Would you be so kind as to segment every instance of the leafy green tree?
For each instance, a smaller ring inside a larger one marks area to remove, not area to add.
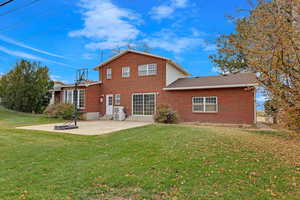
[[[53,82],[49,76],[49,69],[45,66],[41,66],[41,64],[36,62],[32,62],[24,60],[19,60],[16,64],[15,68],[3,76],[0,81],[0,97],[2,100],[2,105],[9,109],[24,112],[30,112],[41,113],[46,107],[49,103],[51,97],[51,93],[49,90],[53,88]]]

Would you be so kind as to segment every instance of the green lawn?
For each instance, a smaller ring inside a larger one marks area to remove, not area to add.
[[[0,107],[0,128],[7,127],[24,126],[28,125],[43,124],[61,122],[62,120],[60,119],[56,119],[50,118],[40,115],[35,115],[24,113],[16,112],[7,110]]]
[[[0,111],[0,154],[0,200],[32,199],[37,200],[49,199],[53,200],[62,199],[88,199],[92,200],[101,199],[117,200],[132,199],[226,199],[230,200],[243,199],[300,199],[300,144],[297,138],[281,137],[281,134],[275,134],[261,131],[257,132],[234,128],[212,127],[198,127],[174,125],[152,125],[113,133],[101,136],[82,136],[13,129],[14,125],[48,122],[48,118],[17,113],[10,113],[8,119],[4,116],[9,111]]]

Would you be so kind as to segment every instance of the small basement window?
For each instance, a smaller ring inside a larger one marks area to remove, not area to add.
[[[193,97],[192,100],[192,112],[203,112],[205,113],[218,112],[218,110],[217,97]]]

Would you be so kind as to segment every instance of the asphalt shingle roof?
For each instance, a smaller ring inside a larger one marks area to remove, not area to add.
[[[172,83],[166,87],[166,89],[185,88],[195,87],[204,88],[216,88],[220,87],[224,88],[229,87],[234,87],[240,85],[254,85],[257,83],[256,79],[256,75],[253,73],[240,73],[238,74],[232,74],[216,76],[199,77],[187,78],[181,78]]]

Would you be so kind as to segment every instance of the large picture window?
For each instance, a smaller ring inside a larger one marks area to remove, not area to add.
[[[85,107],[85,90],[81,89],[79,91],[78,89],[78,93],[77,95],[76,90],[64,90],[64,101],[62,101],[66,104],[76,104],[77,106],[77,108],[84,109]]]
[[[139,76],[143,76],[156,75],[157,73],[157,65],[155,64],[148,64],[144,65],[139,65],[138,68],[138,74]]]
[[[216,112],[218,111],[217,98],[218,97],[193,97],[192,100],[192,111],[195,112]]]
[[[146,93],[144,94],[133,94],[132,99],[132,114],[135,115],[153,115],[155,112],[155,94],[153,93]]]

